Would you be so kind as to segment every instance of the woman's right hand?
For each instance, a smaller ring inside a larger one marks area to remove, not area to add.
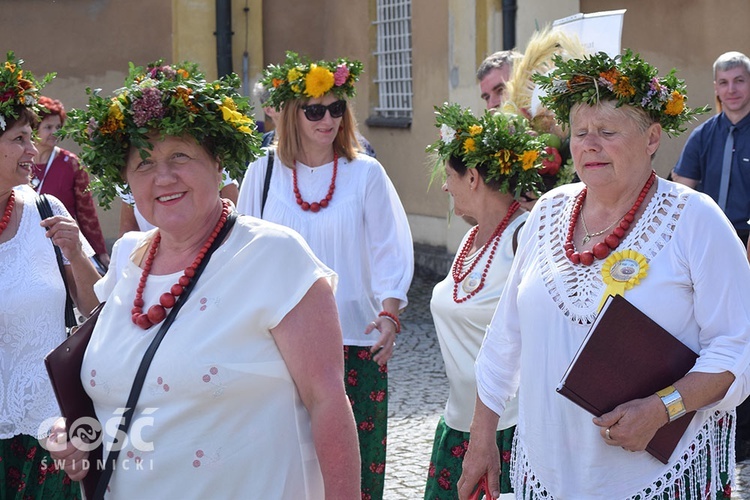
[[[83,467],[89,456],[89,452],[83,450],[84,446],[78,437],[68,440],[64,419],[60,418],[54,424],[49,435],[46,440],[45,447],[57,464],[62,463],[62,468],[67,475],[74,481],[80,481],[87,475],[89,467]]]
[[[471,435],[467,451],[464,457],[462,473],[458,482],[459,500],[468,500],[474,492],[483,476],[487,475],[487,486],[493,498],[497,498],[499,494],[500,456],[493,431],[493,436],[488,438]]]
[[[460,500],[469,500],[483,476],[487,475],[487,487],[492,498],[498,498],[500,493],[499,481],[500,469],[500,454],[496,439],[496,431],[498,424],[499,416],[489,408],[477,397],[474,411],[474,415],[470,429],[470,438],[468,448],[463,461],[462,473],[457,484]]]

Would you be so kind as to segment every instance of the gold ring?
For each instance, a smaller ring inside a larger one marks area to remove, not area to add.
[[[612,440],[610,433],[610,428],[608,427],[605,431],[605,435],[607,440]]]

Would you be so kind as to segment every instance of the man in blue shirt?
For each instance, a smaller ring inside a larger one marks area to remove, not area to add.
[[[692,187],[709,195],[720,205],[744,243],[748,244],[750,209],[750,58],[739,52],[728,52],[718,57],[714,64],[714,88],[720,113],[712,117],[695,129],[686,143],[681,156],[673,172],[673,180]],[[750,400],[746,400],[737,409],[736,436],[735,447],[737,462],[750,458]],[[722,207],[720,191],[725,146],[732,125],[734,139],[728,190]]]
[[[726,52],[716,60],[713,67],[714,77],[714,88],[720,113],[712,117],[695,129],[687,140],[681,156],[673,172],[673,179],[707,194],[719,203],[745,245],[748,241],[750,212],[750,58],[739,52]],[[726,201],[723,205],[720,201],[720,189],[725,146],[731,126],[734,127],[734,143]]]

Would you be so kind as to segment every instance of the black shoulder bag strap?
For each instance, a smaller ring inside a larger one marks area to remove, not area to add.
[[[67,330],[78,325],[73,308],[73,304],[66,275],[64,268],[63,257],[60,248],[53,243],[53,245],[59,270],[64,284],[66,293],[65,312],[65,325]],[[45,194],[39,194],[36,199],[36,203],[41,219],[43,220],[54,216],[49,200]],[[68,330],[68,335],[70,334],[70,330]]]
[[[194,277],[183,291],[161,326],[145,353],[136,374],[116,436],[125,436],[129,429],[138,399],[151,363],[155,353],[169,328],[173,322],[178,312],[189,296],[215,250],[217,250],[236,221],[237,216],[236,212],[231,212],[224,225],[206,254],[204,258],[196,269]],[[92,500],[102,500],[114,469],[114,465],[119,455],[120,447],[115,447],[107,456],[102,473]]]
[[[268,154],[268,159],[264,182],[263,190],[262,194],[261,207],[260,218],[263,218],[264,209],[267,199],[269,189],[273,166],[274,160],[274,149],[269,149]]]

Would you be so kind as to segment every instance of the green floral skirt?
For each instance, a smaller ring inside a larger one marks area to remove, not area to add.
[[[458,499],[457,484],[462,472],[463,459],[468,447],[470,433],[454,430],[446,425],[442,415],[436,429],[431,459],[425,491],[425,500],[453,500]],[[501,461],[500,476],[500,493],[513,493],[510,478],[510,467],[513,439],[516,426],[497,432],[497,445],[500,452]]]
[[[9,439],[0,439],[0,500],[72,500],[81,498],[79,483],[71,480],[63,471],[56,468],[52,459],[47,451],[41,446],[36,438],[26,435],[17,435]]]
[[[370,347],[344,346],[345,370],[345,381],[346,391],[350,401],[357,426],[361,461],[361,500],[381,500],[383,496],[385,478],[388,402],[388,374],[387,365],[379,366],[372,358]]]

